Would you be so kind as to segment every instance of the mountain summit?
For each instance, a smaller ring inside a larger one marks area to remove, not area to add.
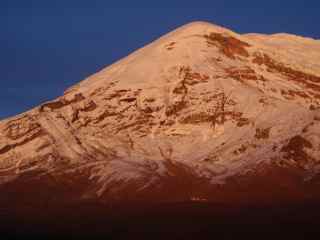
[[[0,181],[1,205],[96,200],[103,202],[147,201],[151,202],[202,201],[245,203],[295,202],[320,199],[320,107],[320,41],[287,34],[264,35],[260,34],[247,34],[241,35],[227,29],[206,22],[195,22],[181,27],[70,88],[60,97],[20,115],[0,122]]]

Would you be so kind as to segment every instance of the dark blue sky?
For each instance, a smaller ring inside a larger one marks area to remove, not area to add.
[[[239,33],[250,32],[260,32],[267,33],[288,32],[320,39],[320,0],[301,1],[295,0],[276,0],[260,1],[254,0],[220,1],[216,0],[206,1],[156,1],[146,1],[72,0],[0,0],[0,119],[25,111],[43,102],[54,98],[62,94],[63,90],[81,80],[105,66],[110,64],[151,41],[183,24],[196,20],[209,21],[229,28]]]

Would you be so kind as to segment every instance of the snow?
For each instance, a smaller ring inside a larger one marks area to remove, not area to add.
[[[25,114],[33,120],[17,120],[22,127],[24,121],[37,123],[43,134],[35,139],[27,140],[22,136],[7,137],[14,118],[0,122],[0,182],[5,182],[19,174],[21,167],[34,171],[35,166],[28,168],[30,163],[37,162],[36,167],[49,172],[53,169],[59,171],[58,163],[64,158],[71,167],[60,171],[71,171],[76,167],[90,167],[90,179],[98,184],[97,193],[100,197],[114,183],[119,183],[119,188],[130,182],[143,182],[139,189],[146,189],[169,173],[167,161],[182,164],[194,170],[199,177],[209,178],[212,183],[222,184],[229,177],[241,174],[254,168],[260,163],[270,163],[273,158],[282,156],[279,150],[274,151],[272,147],[285,145],[289,139],[297,135],[302,135],[316,147],[306,151],[313,159],[320,161],[319,139],[320,123],[314,120],[320,110],[309,111],[309,103],[320,104],[316,97],[304,98],[296,96],[289,100],[281,94],[281,90],[309,91],[305,85],[290,81],[282,73],[269,71],[266,66],[259,66],[252,62],[255,52],[266,54],[276,61],[297,70],[320,76],[320,41],[284,34],[270,35],[252,34],[240,35],[229,30],[206,22],[195,22],[181,27],[93,75],[66,91],[64,96],[59,99],[63,104],[55,109],[41,112],[39,107]],[[248,118],[249,124],[241,127],[237,126],[240,117],[229,118],[222,123],[218,123],[213,127],[211,121],[183,122],[186,117],[197,116],[209,112],[219,104],[219,93],[230,97],[234,103],[227,106],[225,110],[235,114],[240,113],[242,118]],[[251,47],[245,47],[251,57],[237,56],[233,59],[225,55],[218,46],[209,46],[204,36],[213,32],[248,43]],[[249,67],[268,81],[262,82],[246,79],[238,80],[229,75],[228,69],[234,68],[240,71]],[[176,92],[186,78],[186,74],[191,74],[195,83],[187,84],[187,91],[184,96]],[[266,139],[256,139],[255,134],[257,128],[265,129],[270,128],[270,136]],[[176,105],[182,107],[170,116],[166,111]],[[79,102],[73,100],[78,93],[86,99]],[[304,127],[313,122],[312,128],[307,133],[303,133]],[[96,108],[85,108],[90,101],[95,102]],[[313,162],[312,175],[320,166]],[[191,72],[182,73],[188,66]],[[198,76],[209,76],[205,81]],[[14,169],[15,174],[11,175],[10,169]]]

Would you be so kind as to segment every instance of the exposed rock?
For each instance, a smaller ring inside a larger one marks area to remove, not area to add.
[[[256,130],[255,137],[258,139],[268,139],[270,135],[270,128],[260,129],[262,128],[257,128]]]
[[[305,151],[305,148],[309,148],[309,149],[313,147],[311,143],[300,135],[294,136],[296,137],[291,138],[288,144],[282,147],[281,151],[286,153],[285,156],[286,159],[292,159],[300,163],[301,162],[306,162],[311,159]]]
[[[225,35],[218,33],[213,32],[208,35],[203,36],[207,39],[208,46],[218,46],[221,52],[226,56],[232,59],[235,59],[235,56],[238,55],[245,57],[249,57],[249,53],[246,49],[246,48],[251,46],[249,44],[238,39],[232,36]]]

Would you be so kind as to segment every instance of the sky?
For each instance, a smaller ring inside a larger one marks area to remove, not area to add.
[[[63,94],[64,90],[106,66],[126,56],[135,50],[182,25],[194,21],[208,21],[228,28],[239,33],[257,32],[262,33],[274,33],[285,32],[320,39],[320,0],[275,0],[261,1],[253,0],[221,1],[217,0],[205,1],[174,1],[126,0],[128,1],[96,0],[0,0],[0,120],[28,110],[42,103],[53,99]]]

